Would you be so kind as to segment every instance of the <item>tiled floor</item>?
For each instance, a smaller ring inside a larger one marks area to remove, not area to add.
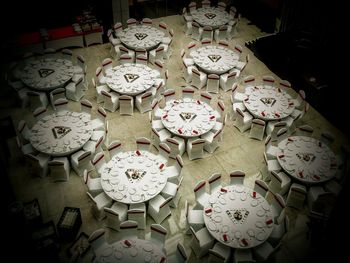
[[[180,189],[182,196],[179,207],[172,210],[172,215],[161,224],[168,229],[168,238],[166,246],[168,253],[172,253],[176,248],[175,244],[179,241],[183,242],[190,257],[189,262],[199,262],[204,261],[195,258],[189,246],[191,237],[184,234],[185,217],[184,210],[184,203],[187,199],[192,206],[194,202],[193,187],[200,180],[205,180],[214,172],[222,172],[224,183],[228,183],[228,173],[235,169],[241,169],[247,173],[245,184],[252,185],[260,169],[264,166],[263,159],[263,142],[249,139],[247,133],[241,134],[229,120],[225,128],[223,140],[220,146],[214,154],[205,154],[205,159],[189,161],[187,155],[183,156],[185,164],[183,172],[184,180]],[[53,183],[50,177],[44,178],[31,178],[26,173],[25,167],[19,163],[16,158],[12,158],[8,167],[10,180],[17,199],[23,201],[32,200],[35,196],[39,200],[44,221],[53,220],[56,224],[65,206],[79,207],[81,209],[83,222],[81,230],[89,234],[103,226],[104,222],[99,222],[94,219],[89,211],[90,203],[85,193],[86,189],[82,178],[71,172],[69,182]],[[150,126],[147,113],[142,115],[135,110],[134,116],[120,116],[118,111],[114,113],[108,113],[107,118],[110,124],[109,139],[116,139],[121,140],[125,149],[135,149],[135,139],[141,136],[150,137]],[[180,16],[170,16],[154,21],[163,20],[176,32],[173,43],[173,54],[167,65],[170,75],[168,87],[175,88],[178,94],[185,83],[181,76],[180,50],[185,47],[192,40],[184,35],[182,31],[182,21]],[[286,236],[286,241],[277,256],[278,262],[296,262],[303,256],[303,251],[297,247],[308,248],[302,232]],[[312,108],[302,121],[314,126],[316,136],[322,131],[329,130],[335,134],[336,140],[334,150],[338,153],[340,144],[349,144],[349,138],[333,127],[328,121]],[[74,55],[81,54],[86,58],[88,69],[87,75],[89,82],[104,58],[109,57],[110,44],[92,46],[88,48],[74,50]],[[239,25],[237,37],[230,41],[231,46],[237,43],[244,47],[245,41],[251,40],[262,35],[259,29],[252,25],[248,25],[248,21],[243,18]],[[250,61],[243,75],[253,74],[258,77],[268,74],[274,74],[245,47],[242,54],[250,53]],[[18,107],[1,109],[0,116],[11,114],[16,125],[20,119],[27,119],[31,125],[34,120],[28,109],[23,110]],[[95,92],[91,86],[85,97],[93,102],[93,112],[95,115],[97,106],[95,96]],[[214,103],[219,96],[225,101],[226,109],[230,109],[230,93],[225,93],[221,91],[219,95],[214,95]],[[63,244],[61,251],[62,262],[67,262],[66,251],[67,244]],[[149,225],[155,222],[148,216],[146,232],[138,231],[142,234],[149,235]],[[117,237],[117,232],[108,232],[108,240],[113,242]],[[70,109],[79,109],[79,103],[70,102]],[[16,151],[14,142],[9,142],[13,144],[12,153]],[[293,217],[294,211],[288,211]]]

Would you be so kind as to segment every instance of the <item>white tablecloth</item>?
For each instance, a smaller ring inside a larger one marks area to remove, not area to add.
[[[191,12],[194,21],[195,21],[202,26],[210,26],[214,28],[217,28],[228,23],[229,21],[233,19],[233,17],[225,11],[223,11],[215,7],[208,7],[204,8],[199,8]]]
[[[264,242],[269,236],[273,229],[273,215],[272,208],[265,199],[258,193],[249,188],[242,185],[236,185],[232,186],[226,186],[210,195],[208,204],[203,209],[205,225],[212,236],[220,242],[227,246],[241,249],[254,247]]]
[[[216,118],[214,114],[214,111],[211,106],[201,101],[192,99],[179,99],[167,103],[163,110],[162,118],[162,122],[166,129],[175,135],[187,138],[192,137],[198,137],[206,133],[211,130],[214,126],[216,122]]]
[[[73,76],[74,72],[74,68],[72,62],[68,60],[62,59],[48,58],[44,58],[46,59],[35,60],[27,63],[24,67],[21,72],[21,78],[22,82],[30,88],[41,91],[45,91],[50,90],[61,87],[70,80]]]
[[[112,263],[116,262],[125,263],[157,263],[161,262],[162,258],[166,258],[166,256],[159,246],[148,240],[136,239],[131,239],[129,240],[123,240],[110,244],[106,244],[99,248],[96,253],[96,257],[93,263],[104,263],[108,262]]]
[[[243,102],[248,111],[254,116],[260,119],[267,120],[277,120],[282,119],[290,115],[293,111],[295,107],[291,96],[284,91],[280,89],[273,87],[265,88],[262,86],[255,87],[249,88],[246,91],[247,98]]]
[[[164,38],[164,33],[160,30],[156,28],[151,26],[140,25],[138,26],[124,29],[118,36],[123,44],[129,48],[132,49],[141,48],[145,48],[146,50],[150,50],[155,48],[159,45],[162,40],[163,36]]]
[[[206,45],[190,52],[190,55],[193,59],[195,64],[201,69],[205,72],[210,73],[218,74],[222,74],[234,68],[237,63],[239,58],[238,54],[231,50],[222,46]]]
[[[106,71],[106,84],[113,90],[121,94],[127,94],[125,95],[135,96],[146,91],[152,87],[155,83],[155,79],[160,77],[159,71],[152,69],[146,65],[138,64],[132,64],[128,63],[126,64],[117,66],[111,69]]]
[[[105,166],[102,172],[101,179],[102,188],[108,196],[117,201],[128,204],[145,202],[153,198],[161,192],[165,186],[168,178],[161,172],[165,169],[166,164],[161,162],[157,156],[147,151],[131,151],[120,153],[113,157]]]
[[[80,149],[90,139],[93,130],[90,124],[90,114],[67,111],[62,111],[46,116],[41,119],[32,127],[31,131],[30,142],[35,149],[46,154],[53,156],[66,156]]]
[[[292,136],[278,143],[279,151],[276,156],[279,163],[284,170],[290,175],[303,183],[310,184],[321,183],[331,179],[335,176],[337,169],[337,163],[335,155],[328,146],[316,139],[304,136]]]

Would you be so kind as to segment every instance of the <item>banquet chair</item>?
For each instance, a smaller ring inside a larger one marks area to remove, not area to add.
[[[116,56],[120,62],[120,60],[122,55],[127,55],[125,61],[121,64],[128,63],[132,63],[134,60],[135,56],[135,52],[132,50],[131,50],[124,46],[120,45],[115,48]],[[131,58],[130,60],[128,57],[128,55]],[[129,61],[131,62],[128,62]]]
[[[211,1],[207,0],[203,0],[201,3],[202,8],[209,8],[211,4]]]
[[[188,14],[189,15],[183,15],[185,22],[183,28],[183,30],[182,30],[186,36],[188,36],[192,34],[192,22],[193,20],[192,16]]]
[[[45,93],[43,92],[39,92],[31,91],[31,90],[27,92],[27,94],[29,101],[31,111],[32,111],[39,107],[47,107],[48,105],[48,99]]]
[[[141,21],[142,24],[151,26],[153,24],[153,20],[150,18],[143,18]]]
[[[285,213],[285,202],[282,196],[279,194],[278,193],[274,194],[269,190],[267,193],[265,198],[271,206],[274,219],[275,220],[273,220],[275,224],[278,223],[278,224],[283,222],[285,216],[284,211]]]
[[[151,129],[152,128],[158,131],[159,131],[165,128],[162,122],[162,120],[158,119],[159,120],[153,119],[153,115],[151,111],[150,110],[149,114],[148,114],[151,125]]]
[[[240,57],[242,55],[243,49],[241,45],[237,44],[234,46],[234,50],[233,51]]]
[[[104,75],[102,67],[99,66],[96,70],[95,73],[95,75],[98,81],[97,84],[99,84],[105,85],[106,83],[106,77]],[[94,80],[93,81],[93,85],[94,85],[96,89],[96,91],[98,86],[96,86]],[[98,85],[100,86],[102,85]],[[109,88],[108,89],[109,91]]]
[[[221,180],[221,173],[213,173],[208,179],[209,186],[209,190],[210,194],[212,194],[217,191],[222,187]]]
[[[92,171],[90,171],[84,170],[83,175],[84,182],[87,188],[89,193],[93,196],[95,196],[102,192],[103,191],[101,183],[101,177],[92,177],[91,174]]]
[[[233,72],[225,73],[220,75],[220,86],[224,92],[225,92],[232,89],[234,83],[237,79],[237,72],[235,71],[231,71]]]
[[[160,161],[164,163],[166,163],[168,162],[171,151],[170,147],[164,142],[161,142],[159,145],[158,151],[159,150],[158,156],[157,156]]]
[[[202,209],[207,205],[208,199],[210,195],[206,192],[206,183],[204,180],[200,180],[195,186],[193,192],[194,190],[194,192],[196,203],[193,209]]]
[[[266,178],[264,175],[264,180],[267,181],[271,180],[270,179],[270,175],[272,171],[279,172],[281,169],[281,165],[280,167],[279,163],[277,159],[268,159],[265,152],[264,153],[264,160],[266,164],[267,172]]]
[[[240,184],[242,185],[244,184],[245,172],[239,170],[235,170],[230,173],[230,183],[228,184],[232,185],[236,185]]]
[[[159,224],[151,224],[150,229],[151,234],[150,239],[150,241],[163,250],[165,249],[164,246],[165,248],[166,237],[168,233],[167,229]]]
[[[309,125],[304,125],[297,127],[294,134],[292,135],[299,136],[303,136],[312,137],[313,131],[314,131],[313,127],[312,127]]]
[[[125,221],[126,221],[127,217],[127,213],[128,207],[127,205],[119,202],[114,202],[112,206],[110,208],[106,207],[104,207],[104,212],[106,216],[105,225],[105,227],[118,231],[120,230],[120,224]]]
[[[254,258],[256,258],[258,262],[266,262],[275,250],[273,246],[267,241],[266,241],[261,244],[252,248],[253,252]]]
[[[106,122],[107,113],[106,112],[102,107],[98,107],[97,114],[96,118],[91,121],[90,124],[93,130],[105,130]]]
[[[192,227],[190,227],[191,235],[192,233],[192,238],[190,243],[190,247],[191,247],[195,255],[198,259],[203,257],[204,256],[208,253],[210,248],[212,248],[213,244],[214,244],[215,240],[209,232],[206,227],[204,227],[196,232]]]
[[[206,85],[207,81],[207,75],[204,73],[200,71],[194,67],[192,69],[192,77],[191,86],[196,87],[194,88],[200,89],[204,87]]]
[[[168,89],[164,91],[164,96],[163,94],[166,103],[173,101],[177,98],[175,97],[176,93],[174,89]]]
[[[219,85],[220,79],[219,75],[215,74],[209,74],[207,78],[207,86],[206,88],[207,92],[212,93],[219,93]]]
[[[92,155],[94,156],[102,151],[102,146],[104,139],[104,135],[101,135],[99,139],[97,140],[91,140],[91,138],[84,144],[83,149],[83,150],[91,152]]]
[[[254,191],[255,191],[261,195],[265,198],[266,195],[269,189],[268,190],[268,185],[265,181],[258,179],[256,179],[254,183],[254,189],[253,187]]]
[[[252,138],[256,139],[261,141],[262,140],[264,136],[265,128],[266,124],[265,121],[264,121],[260,119],[253,119],[252,122],[249,137]]]
[[[212,97],[208,92],[201,92],[200,99],[200,101],[202,101],[207,104],[210,105],[210,104]]]
[[[153,99],[153,95],[151,91],[148,91],[144,93],[136,96],[135,101],[135,105],[137,109],[138,109],[140,113],[144,113],[150,111],[151,111],[151,104]]]
[[[104,152],[98,152],[91,161],[98,175],[101,176],[103,171],[103,169],[106,164],[106,162]]]
[[[92,105],[92,104],[89,100],[85,99],[84,99],[80,101],[81,107],[81,112],[84,113],[91,115]]]
[[[127,18],[126,24],[127,22],[127,27],[130,28],[138,26],[137,25],[137,20],[133,18],[129,18],[128,20]]]
[[[213,44],[212,43],[212,39],[208,38],[202,38],[201,43],[202,46],[209,45]]]
[[[237,108],[236,111],[236,118],[234,122],[234,125],[239,131],[243,133],[251,127],[253,117],[250,113],[246,112],[243,112],[241,109]]]
[[[292,87],[291,83],[287,80],[281,80],[278,85],[279,88],[283,90],[283,89],[287,91],[289,89]]]
[[[152,120],[160,120],[163,114],[163,110],[159,107],[159,103],[161,100],[162,99],[154,98],[153,99],[153,100],[151,104],[152,114]]]
[[[217,43],[220,41],[224,40],[226,41],[230,40],[231,37],[230,36],[232,28],[233,27],[231,27],[227,25],[223,25],[214,31],[214,38]]]
[[[183,138],[176,136],[174,136],[174,137],[166,139],[166,142],[170,149],[170,153],[169,158],[175,159],[177,155],[183,156],[182,155],[184,154],[185,150],[185,141]]]
[[[127,54],[121,54],[119,58],[119,61],[121,65],[129,63],[133,63],[133,57],[131,55]]]
[[[279,152],[279,148],[273,145],[272,144],[271,136],[269,135],[268,135],[265,140],[265,151],[267,159],[276,159],[277,157],[277,153]]]
[[[119,240],[138,239],[138,226],[137,222],[131,220],[127,220],[125,221],[120,223],[120,231],[118,237]]]
[[[137,205],[143,205],[144,209],[136,208],[129,208],[129,210],[127,210],[127,214],[128,220],[131,220],[137,222],[138,226],[138,229],[145,229],[146,227],[146,208],[144,203],[141,203]]]
[[[101,228],[96,230],[89,236],[88,241],[93,251],[95,254],[98,249],[106,244],[107,244],[105,237],[105,230]]]
[[[47,108],[43,107],[39,107],[33,111],[33,115],[36,120],[38,121],[44,117],[49,115],[48,110],[47,112]]]
[[[281,121],[277,120],[278,121],[269,121],[266,127],[266,134],[271,136],[271,140],[274,142],[275,141],[277,141],[277,133],[283,128],[287,128],[287,123],[285,121]]]
[[[226,11],[226,3],[224,2],[218,2],[218,6],[219,10],[224,11]]]
[[[167,177],[167,181],[179,185],[182,180],[183,176],[182,173],[182,169],[184,164],[182,159],[180,155],[177,155],[175,159],[175,161],[174,165],[170,166],[167,166],[163,169],[162,174]]]
[[[156,60],[158,60],[162,61],[164,59],[165,53],[165,47],[163,46],[158,46],[157,48],[150,51],[149,54],[149,62],[152,64],[154,64]]]
[[[211,249],[209,249],[209,254],[208,263],[226,263],[230,262],[231,252],[231,248],[217,241]]]
[[[228,48],[229,46],[229,42],[225,40],[220,40],[218,43],[218,45],[224,47],[224,48]]]
[[[185,249],[183,245],[179,242],[177,245],[177,249],[176,249],[175,253],[168,256],[167,257],[167,262],[170,263],[186,263],[188,260],[188,256]]]
[[[85,94],[84,90],[83,81],[83,77],[80,77],[76,83],[72,82],[69,83],[66,87],[66,98],[74,101],[80,101]]]
[[[295,108],[300,110],[303,109],[304,106],[306,102],[305,99],[306,99],[306,95],[304,90],[299,90],[297,96],[294,100],[294,104]]]
[[[108,145],[107,150],[108,150],[110,159],[111,159],[119,153],[122,152],[122,148],[121,147],[122,145],[120,141],[118,140],[114,140]]]
[[[103,108],[111,112],[115,112],[118,109],[119,105],[119,96],[117,93],[113,92],[108,92],[104,90],[102,90],[101,93],[103,101]]]
[[[193,88],[189,87],[186,87],[182,89],[182,96],[183,100],[184,98],[193,99],[195,91]]]
[[[156,223],[157,224],[162,223],[170,214],[171,216],[171,212],[169,204],[171,202],[172,198],[170,197],[165,199],[162,195],[157,195],[149,201],[148,209],[148,213]]]
[[[139,54],[141,55],[137,55],[135,61],[136,64],[140,64],[145,65],[147,66],[148,62],[148,58],[147,55],[145,55]]]
[[[29,143],[30,135],[31,137],[31,132],[26,121],[22,120],[20,120],[17,126],[17,130],[19,141],[20,139],[21,144],[27,144]]]
[[[197,231],[203,228],[205,225],[203,214],[203,210],[201,209],[196,209],[198,210],[192,209],[190,209],[189,205],[187,199],[185,202],[185,208],[186,224],[185,228],[186,234],[191,234],[190,229],[191,226],[195,231]]]
[[[292,207],[299,210],[304,208],[303,207],[304,203],[306,199],[307,194],[307,190],[305,186],[300,184],[294,183],[292,183],[287,196],[286,201],[286,206],[288,207]]]
[[[202,28],[202,32],[201,39],[210,39],[212,42],[213,38],[213,28],[210,26],[205,26]]]
[[[171,200],[169,204],[170,207],[174,208],[178,207],[179,202],[182,195],[181,194],[178,190],[182,182],[182,178],[179,183],[180,184],[176,184],[171,182],[167,182],[161,192],[161,194],[164,198],[168,198],[171,197]]]
[[[68,100],[65,98],[61,98],[57,99],[54,103],[54,106],[56,110],[56,112],[59,112],[68,111]]]
[[[68,181],[69,179],[70,169],[70,165],[69,161],[67,157],[55,157],[50,161],[48,162],[48,166],[50,173],[50,177],[52,177],[54,182],[63,181]]]
[[[153,144],[155,148],[159,149],[160,142],[161,143],[167,142],[166,141],[166,139],[171,137],[171,136],[170,132],[165,129],[164,129],[157,131],[156,129],[152,128],[151,135],[152,144]]]
[[[307,204],[309,211],[320,213],[321,213],[329,216],[333,209],[336,199],[336,194],[325,190],[323,187],[319,186],[313,186],[309,188],[307,195]]]
[[[139,47],[135,49],[135,57],[140,56],[138,55],[143,55],[147,57],[145,58],[148,58],[148,54],[146,49],[144,48]]]
[[[209,153],[213,153],[219,146],[219,142],[221,139],[220,135],[221,135],[222,132],[222,128],[214,132],[210,131],[201,136],[201,138],[205,140],[204,150],[208,152]]]
[[[97,103],[99,103],[103,102],[103,98],[102,91],[104,91],[109,92],[110,90],[110,89],[107,85],[103,84],[104,85],[99,85],[97,86],[94,78],[92,78],[92,82],[93,86],[94,87],[96,91],[96,95]],[[102,69],[99,67],[100,72],[102,72]],[[99,73],[100,75],[103,73]]]
[[[55,89],[51,91],[50,91],[49,95],[50,99],[50,102],[54,110],[56,110],[54,106],[54,103],[57,99],[62,98],[66,98],[66,96],[65,92],[66,92],[65,88],[57,88]]]
[[[238,92],[238,85],[237,83],[233,83],[232,88],[231,101],[232,103],[239,102],[243,102],[244,98],[245,100],[247,96],[246,97],[245,93]]]
[[[157,59],[154,61],[154,65],[155,69],[157,69],[160,73],[161,74],[163,73],[164,69],[164,62],[162,62],[162,60]]]
[[[331,147],[334,142],[335,138],[333,134],[331,132],[327,131],[326,132],[322,132],[321,134],[320,141],[324,143],[329,147]]]
[[[72,62],[73,58],[73,52],[69,49],[62,49],[61,52],[62,58],[64,59]]]
[[[92,203],[91,208],[92,215],[94,216],[96,220],[100,221],[106,217],[104,210],[104,207],[108,207],[112,204],[113,200],[103,192],[100,193],[94,197],[88,192],[86,192],[88,197]]]
[[[164,33],[164,34],[168,33],[168,26],[164,21],[160,21],[158,27],[158,29]]]
[[[150,152],[151,141],[148,138],[144,137],[140,137],[136,139],[136,146],[138,147],[136,147],[138,151],[143,151]],[[141,152],[140,154],[142,154]]]
[[[189,12],[192,13],[195,9],[196,11],[197,5],[197,3],[195,2],[190,2],[188,6],[189,8]]]
[[[123,30],[123,26],[121,22],[117,22],[113,25],[113,29],[116,36],[118,36]]]
[[[277,132],[276,136],[277,140],[277,144],[278,143],[282,141],[287,138],[288,138],[289,134],[288,133],[288,129],[286,128],[282,128]]]
[[[270,191],[275,194],[277,193],[281,195],[283,195],[287,193],[289,189],[291,184],[291,180],[289,176],[285,173],[281,171],[282,172],[271,171],[271,181],[270,181],[268,186],[269,190]]]
[[[119,107],[120,115],[128,115],[132,116],[133,114],[133,105],[134,107],[133,97],[126,95],[121,95],[119,98]]]
[[[275,87],[275,78],[273,76],[269,75],[264,75],[266,76],[263,76],[262,80],[262,84],[264,88],[268,88],[269,89]]]
[[[32,176],[37,176],[42,178],[47,176],[48,174],[48,165],[50,158],[50,156],[43,153],[36,154],[34,153],[30,153],[26,155],[25,155],[28,174]]]
[[[194,39],[198,41],[200,41],[202,36],[203,30],[197,22],[192,21],[192,29],[191,38]]]
[[[204,154],[203,149],[204,151],[205,141],[204,139],[196,138],[190,138],[189,140],[188,138],[186,150],[189,158],[189,160],[199,159],[203,158]]]
[[[93,167],[91,163],[91,157],[92,153],[81,150],[71,155],[71,164],[73,169],[79,176],[83,176],[84,172],[84,170],[90,171],[94,168]]]

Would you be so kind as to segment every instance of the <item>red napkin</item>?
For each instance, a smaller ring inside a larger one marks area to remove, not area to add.
[[[127,240],[125,240],[124,243],[126,245],[129,247],[131,246],[131,243]]]
[[[227,190],[223,188],[221,188],[221,192],[226,193],[227,193]]]
[[[197,104],[201,104],[201,101],[197,100]]]
[[[253,198],[256,198],[256,192],[254,190],[253,194]]]
[[[241,240],[244,245],[245,246],[249,245],[248,244],[247,240],[245,239],[243,239]]]
[[[136,153],[139,157],[141,154],[139,150],[137,150]]]
[[[279,118],[280,118],[280,114],[279,113],[275,113],[275,116]]]
[[[302,179],[304,177],[303,172],[303,171],[299,172],[298,174]]]
[[[198,131],[194,130],[193,129],[193,133],[198,134]]]
[[[182,134],[182,130],[180,129],[178,129],[178,131],[181,135]]]
[[[225,234],[223,236],[224,241],[227,242],[228,240],[228,236],[229,235]]]
[[[211,213],[213,211],[211,210],[213,209],[209,208],[205,210],[205,213]]]
[[[160,261],[160,263],[164,263],[165,261],[165,257],[162,257]]]
[[[285,155],[282,154],[277,157],[279,158],[284,158]]]
[[[273,223],[273,221],[274,220],[270,219],[266,221],[266,224],[269,225]]]
[[[260,113],[262,114],[260,115],[265,116],[265,113],[263,112]]]
[[[166,114],[167,115],[163,115],[163,119],[167,118],[168,115]]]
[[[164,165],[163,163],[159,166],[160,170],[163,169]]]
[[[210,118],[211,120],[215,118],[215,116],[210,116]]]

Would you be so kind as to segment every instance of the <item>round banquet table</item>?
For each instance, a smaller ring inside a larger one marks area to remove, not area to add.
[[[163,174],[166,164],[162,163],[157,156],[147,151],[129,151],[119,153],[115,156],[104,166],[101,177],[102,188],[107,195],[114,200],[119,202],[129,204],[146,202],[159,194],[165,186],[168,178]]]
[[[30,88],[41,91],[47,91],[55,89],[64,86],[64,84],[71,80],[73,76],[74,72],[74,67],[71,61],[65,59],[47,58],[43,58],[45,59],[35,60],[27,63],[24,67],[21,72],[21,81]]]
[[[242,185],[231,185],[222,188],[210,195],[207,206],[205,206],[203,212],[205,225],[212,236],[221,243],[229,247],[242,249],[251,248],[259,245],[266,241],[273,229],[273,213],[271,207],[263,196],[249,188]]]
[[[121,42],[127,47],[134,50],[137,48],[144,48],[147,50],[151,50],[157,47],[161,42],[165,34],[160,30],[154,27],[150,26],[143,25],[139,25],[134,27],[124,29],[118,36],[119,37]]]
[[[93,130],[90,124],[90,115],[82,112],[60,111],[44,117],[35,123],[31,130],[30,142],[34,148],[40,152],[53,156],[66,156],[78,150],[83,147],[85,143],[89,140],[92,134]]]
[[[158,245],[148,240],[136,239],[130,239],[126,240],[122,240],[109,244],[104,245],[97,250],[96,257],[93,262],[96,263],[114,262],[127,263],[133,262],[134,263],[152,263],[165,262],[166,256]]]
[[[134,64],[128,63],[126,64],[117,66],[111,69],[107,70],[106,75],[106,84],[113,90],[120,94],[135,96],[146,91],[152,87],[155,83],[156,79],[160,77],[159,71],[152,69],[146,65],[138,64]]]
[[[194,137],[198,137],[206,133],[212,129],[215,125],[216,121],[216,117],[213,110],[210,105],[198,100],[184,98],[184,99],[169,101],[166,105],[163,110],[163,114],[161,119],[164,126],[168,130],[175,135],[187,138]]]
[[[206,45],[199,48],[190,52],[190,56],[192,57],[195,64],[206,73],[222,74],[234,68],[238,62],[239,56],[237,53],[225,47],[221,46],[210,45]]]
[[[281,166],[288,174],[302,183],[309,184],[321,183],[330,180],[335,176],[337,169],[337,165],[336,156],[330,148],[319,140],[310,137],[302,136],[291,136],[281,141],[278,145],[279,150],[276,157]]]
[[[230,14],[225,11],[220,10],[219,8],[213,7],[207,7],[203,8],[199,8],[191,12],[194,21],[195,21],[202,26],[210,26],[213,28],[217,28],[228,23],[229,21],[233,19],[233,18]]]
[[[245,106],[250,113],[257,118],[262,119],[267,121],[276,120],[282,119],[290,115],[293,111],[295,107],[292,99],[290,95],[284,91],[278,88],[272,87],[266,88],[262,86],[257,86],[246,89],[247,98],[243,102]]]

